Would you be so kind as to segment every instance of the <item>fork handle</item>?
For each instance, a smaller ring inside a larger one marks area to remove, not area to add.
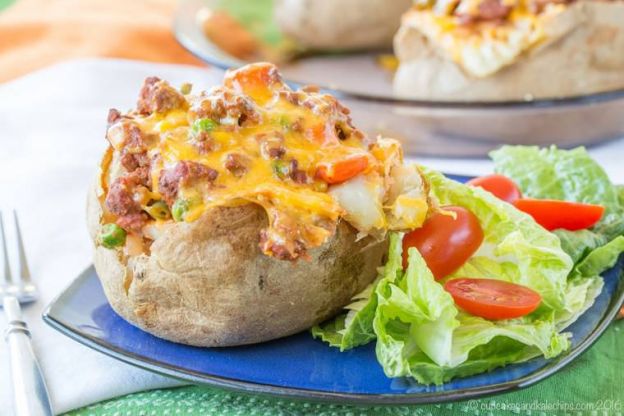
[[[22,318],[21,310],[18,300],[13,296],[4,296],[3,304],[8,323],[5,335],[9,350],[11,374],[14,396],[14,411],[16,416],[52,416],[53,414],[44,378],[33,350],[30,338],[30,332],[26,323]]]

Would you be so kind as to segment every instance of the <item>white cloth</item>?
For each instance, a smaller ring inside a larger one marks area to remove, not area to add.
[[[41,300],[23,309],[33,334],[33,343],[47,380],[55,411],[62,412],[106,399],[141,390],[179,385],[180,382],[145,371],[115,360],[81,345],[60,334],[43,323],[40,316],[43,308],[91,262],[91,244],[87,235],[84,217],[86,191],[94,175],[99,158],[106,145],[104,138],[107,111],[111,106],[123,110],[133,107],[143,78],[154,74],[178,86],[185,82],[192,82],[196,89],[203,89],[221,81],[221,71],[192,67],[117,60],[92,59],[71,61],[42,70],[0,86],[0,207],[6,215],[14,208],[19,212],[31,271],[41,290]],[[590,150],[616,182],[624,182],[624,139]],[[490,171],[492,165],[484,160],[418,159],[422,163],[449,173],[481,174]],[[8,380],[8,366],[6,345],[0,341],[0,414],[11,407],[11,387]],[[13,236],[9,220],[8,238]],[[4,318],[0,318],[0,325],[4,325]]]

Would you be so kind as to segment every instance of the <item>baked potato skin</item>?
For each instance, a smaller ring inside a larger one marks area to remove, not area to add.
[[[417,29],[403,25],[395,37],[395,51],[401,63],[394,79],[394,92],[398,97],[419,99],[480,101],[521,100],[527,97],[542,98],[574,96],[610,90],[624,87],[624,2],[580,1],[570,5],[564,13],[553,20],[547,27],[551,40],[521,56],[511,65],[486,78],[474,78],[468,75],[455,63],[440,54]]]
[[[358,49],[390,47],[392,43],[392,38],[399,26],[401,14],[411,7],[412,0],[277,0],[274,7],[276,21],[281,30],[295,39],[304,46],[309,48],[334,50],[347,49]]]
[[[335,235],[324,245],[310,251],[311,259],[292,262],[277,260],[262,253],[258,247],[258,234],[268,223],[263,208],[252,204],[211,209],[192,223],[172,223],[152,244],[150,254],[130,257],[125,265],[118,252],[99,245],[97,240],[102,212],[97,181],[88,196],[87,217],[90,234],[95,244],[94,264],[108,300],[115,311],[126,320],[154,335],[171,341],[202,347],[230,346],[256,343],[289,335],[306,329],[336,314],[353,296],[373,281],[387,249],[386,243],[373,241],[369,237],[356,242],[356,231],[345,222],[340,222]]]

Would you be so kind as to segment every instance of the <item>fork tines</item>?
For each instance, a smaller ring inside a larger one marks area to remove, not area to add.
[[[0,242],[2,245],[2,258],[4,265],[2,275],[0,275],[0,296],[7,294],[16,295],[21,302],[34,300],[34,296],[36,291],[34,286],[31,282],[31,277],[25,253],[21,231],[18,218],[16,211],[13,211],[15,230],[15,234],[17,242],[17,251],[18,257],[19,275],[12,274],[10,264],[8,250],[8,246],[2,213],[0,211]]]
[[[0,212],[0,237],[2,246],[3,262],[4,267],[3,269],[3,273],[0,280],[0,286],[6,286],[12,282],[12,278],[10,266],[9,262],[7,245],[4,227],[4,223],[3,219],[2,212]]]

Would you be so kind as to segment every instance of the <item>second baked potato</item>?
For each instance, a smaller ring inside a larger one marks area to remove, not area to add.
[[[565,1],[514,0],[467,0],[455,1],[435,0],[430,7],[416,7],[404,15],[402,25],[394,40],[395,52],[400,62],[394,81],[394,94],[406,98],[441,100],[491,101],[565,97],[600,92],[624,87],[624,1],[581,0],[569,4]],[[488,19],[464,14],[461,8],[466,5],[465,10],[489,11]],[[498,10],[501,15],[492,14]]]

